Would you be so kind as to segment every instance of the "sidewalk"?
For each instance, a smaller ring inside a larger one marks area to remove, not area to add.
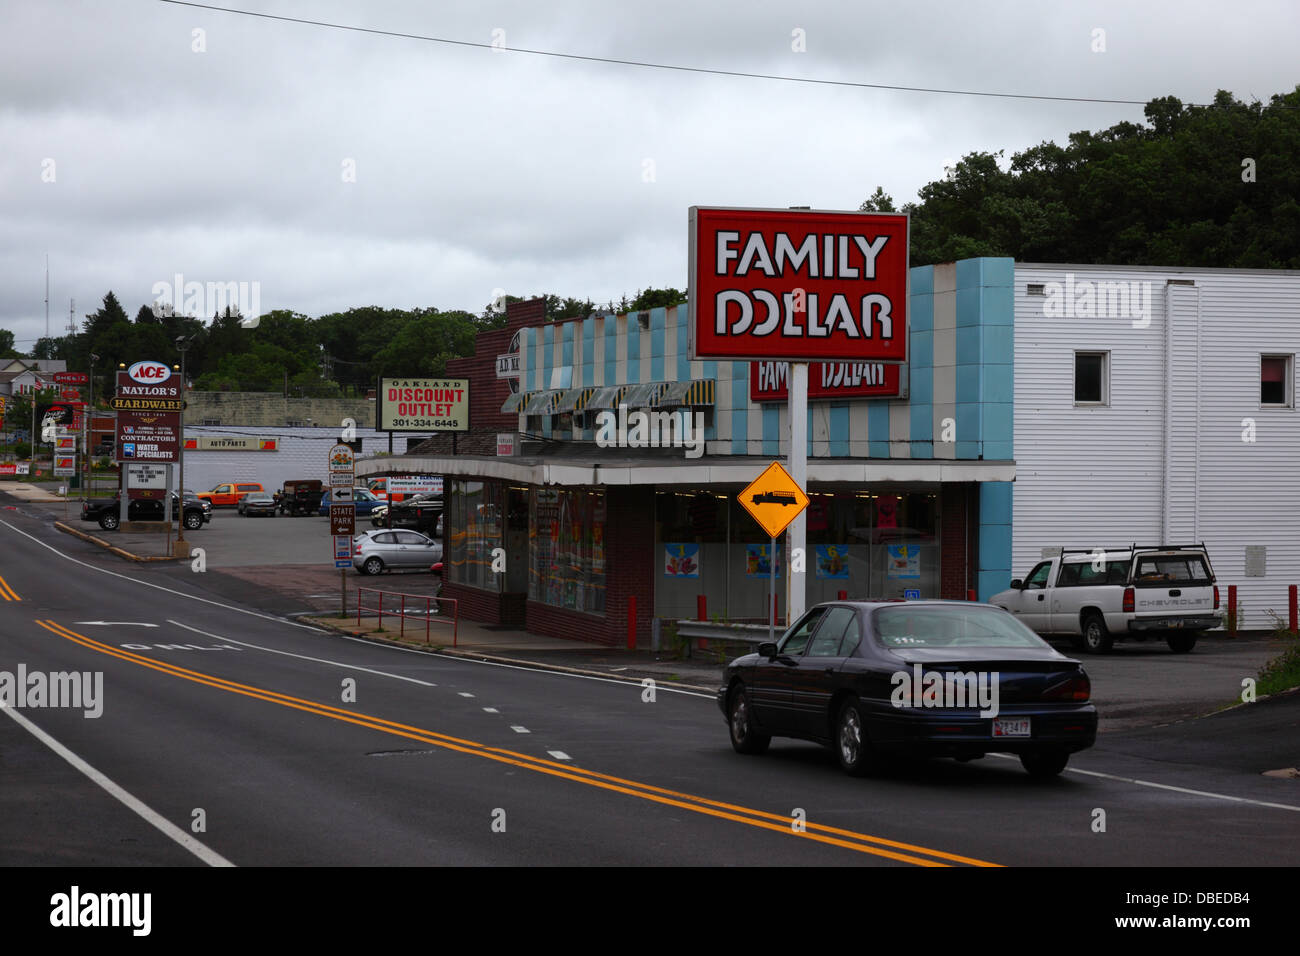
[[[0,491],[23,501],[38,502],[62,502],[66,499],[44,488],[40,484],[24,482],[13,480],[0,480]],[[75,494],[68,497],[76,498]]]

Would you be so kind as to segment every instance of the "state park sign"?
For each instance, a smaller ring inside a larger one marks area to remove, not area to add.
[[[909,217],[905,214],[825,211],[691,207],[689,215],[691,358],[704,359],[904,363],[907,359],[908,332],[907,319]]]

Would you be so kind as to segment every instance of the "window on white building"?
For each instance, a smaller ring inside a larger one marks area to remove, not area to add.
[[[1293,379],[1292,365],[1293,355],[1261,355],[1260,402],[1262,407],[1292,407],[1293,401],[1292,385]]]
[[[1075,355],[1074,370],[1074,405],[1109,405],[1109,377],[1108,373],[1109,353],[1099,352],[1077,351]]]

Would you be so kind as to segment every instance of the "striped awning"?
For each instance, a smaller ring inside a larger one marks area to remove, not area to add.
[[[523,413],[527,415],[549,415],[555,413],[555,405],[566,390],[560,389],[550,389],[532,393],[524,409]]]
[[[521,392],[517,392],[510,395],[501,408],[501,413],[520,413],[529,398],[536,393]]]
[[[691,380],[669,383],[656,404],[660,407],[709,406],[714,405],[715,380]]]
[[[670,383],[643,383],[629,386],[622,402],[630,408],[643,408],[652,407],[657,404],[658,400]]]
[[[593,395],[586,403],[584,407],[588,410],[601,409],[616,409],[630,386],[624,385],[611,385],[598,387]]]
[[[566,390],[558,401],[554,409],[555,413],[578,412],[584,410],[597,389],[593,386],[590,387],[577,387]]]

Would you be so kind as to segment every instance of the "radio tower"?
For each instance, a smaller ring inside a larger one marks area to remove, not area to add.
[[[48,340],[50,332],[49,319],[49,271],[48,252],[46,258],[45,283],[45,335]]]
[[[75,334],[75,321],[74,317],[75,309],[75,297],[70,300],[70,306],[68,326],[68,334],[71,335]]]

